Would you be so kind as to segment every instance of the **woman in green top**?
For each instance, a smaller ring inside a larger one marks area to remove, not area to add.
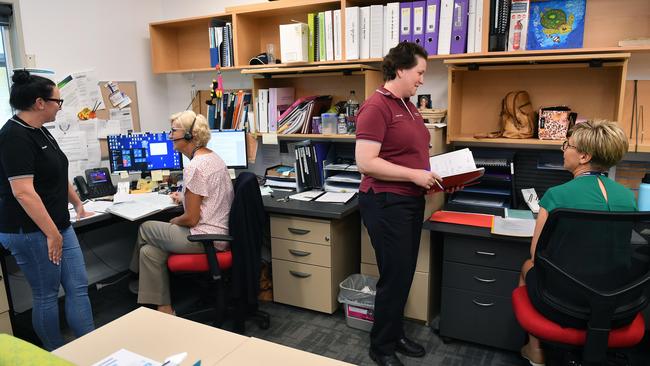
[[[561,185],[550,188],[544,195],[540,203],[540,208],[530,250],[531,258],[534,258],[537,243],[541,232],[550,212],[557,208],[566,208],[588,210],[617,211],[636,211],[637,207],[632,191],[618,183],[606,177],[604,173],[621,160],[628,149],[628,140],[620,127],[615,122],[601,121],[592,121],[577,124],[571,131],[569,139],[565,141],[562,146],[564,161],[564,168],[573,174],[574,179]],[[536,337],[529,335],[529,341],[521,350],[521,355],[533,364],[544,364],[544,354],[539,341]],[[519,285],[527,285],[526,276],[533,267],[533,259],[527,259],[523,265]],[[529,298],[536,294],[528,288]],[[529,288],[535,285],[529,282]]]

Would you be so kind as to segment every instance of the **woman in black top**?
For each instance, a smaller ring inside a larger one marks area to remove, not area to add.
[[[11,252],[31,286],[33,299],[32,320],[33,326],[45,349],[52,350],[65,344],[59,328],[58,291],[61,284],[65,291],[65,310],[67,321],[77,337],[94,330],[92,312],[87,292],[87,276],[82,253],[76,236],[71,226],[68,208],[68,201],[73,204],[79,218],[89,216],[68,179],[68,160],[52,136],[43,125],[54,120],[63,103],[58,87],[50,80],[19,69],[12,77],[10,104],[18,113],[8,120],[0,131],[0,243]]]

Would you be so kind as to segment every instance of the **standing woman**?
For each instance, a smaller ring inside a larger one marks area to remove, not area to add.
[[[405,337],[402,321],[404,309],[414,274],[419,246],[424,208],[424,194],[434,186],[439,176],[430,171],[428,151],[430,135],[418,110],[409,100],[423,83],[427,53],[420,45],[405,42],[393,47],[381,63],[385,84],[366,100],[360,110],[357,120],[356,145],[356,162],[363,177],[360,187],[359,208],[375,251],[380,276],[375,301],[375,319],[371,334],[370,356],[378,365],[403,365],[395,355],[396,351],[411,357],[422,357],[425,353],[424,347]]]
[[[10,94],[10,105],[19,112],[8,120],[0,131],[0,243],[12,253],[31,286],[33,303],[32,320],[34,329],[47,350],[53,350],[63,345],[64,341],[59,328],[58,291],[61,284],[65,291],[65,312],[68,323],[78,338],[94,329],[92,311],[87,292],[88,283],[84,260],[76,235],[70,224],[68,202],[72,203],[79,218],[90,216],[84,209],[82,203],[68,180],[68,160],[52,136],[42,124],[54,121],[63,103],[59,90],[51,80],[31,74],[24,70],[17,70],[12,77],[13,83]]]

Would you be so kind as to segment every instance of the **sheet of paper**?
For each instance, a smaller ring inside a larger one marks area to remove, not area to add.
[[[345,192],[347,193],[339,192],[327,192],[315,200],[316,202],[337,203],[345,203],[349,201],[357,192]]]
[[[59,146],[67,157],[69,161],[82,160],[87,159],[88,153],[86,134],[80,131],[75,131],[64,133],[55,129],[51,131]]]
[[[443,177],[454,175],[471,171],[477,169],[471,151],[467,148],[430,157],[430,161],[431,171],[436,173]]]
[[[535,224],[535,220],[529,219],[503,218],[498,216],[494,216],[493,225],[491,231],[493,234],[509,236],[524,237],[532,237],[534,232]]]
[[[92,120],[82,121],[78,121],[78,126],[79,130],[86,133],[86,136],[89,141],[93,139],[97,140],[98,126],[98,120],[96,119],[90,119]]]
[[[131,108],[118,109],[112,108],[109,111],[109,120],[115,120],[119,121],[120,127],[120,134],[128,134],[129,130],[133,131],[133,122]]]
[[[98,133],[97,131],[98,138],[107,138],[108,135],[117,135],[121,133],[120,126],[120,121],[116,120],[98,120]]]
[[[295,194],[290,196],[290,199],[294,200],[305,201],[311,201],[324,193],[322,190],[309,190],[311,191],[307,191]]]
[[[95,107],[96,110],[105,108],[97,80],[92,70],[73,73],[67,76],[57,84],[61,93],[61,98],[65,100],[64,110],[74,111],[75,115],[80,110],[85,107],[92,109]]]
[[[129,173],[126,171],[120,171],[119,176],[120,174],[120,178],[124,179],[128,179],[129,177]]]
[[[266,133],[262,134],[262,143],[268,145],[277,145],[278,143],[278,137],[276,133]]]
[[[161,363],[148,358],[125,349],[121,349],[98,362],[91,366],[160,366]]]
[[[84,204],[84,208],[86,211],[102,213],[105,212],[107,208],[113,205],[113,202],[109,201],[89,201],[85,203]]]
[[[162,181],[163,179],[163,174],[162,170],[155,170],[151,171],[151,180],[157,182]]]

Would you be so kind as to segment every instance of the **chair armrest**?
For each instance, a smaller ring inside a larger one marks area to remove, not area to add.
[[[211,241],[204,241],[202,242],[206,254],[210,273],[212,280],[217,280],[221,279],[221,269],[218,262],[216,255],[216,250],[213,245]]]
[[[188,235],[187,239],[192,242],[199,242],[210,241],[208,242],[217,241],[233,241],[234,239],[232,236],[220,234],[198,234],[194,235]]]

